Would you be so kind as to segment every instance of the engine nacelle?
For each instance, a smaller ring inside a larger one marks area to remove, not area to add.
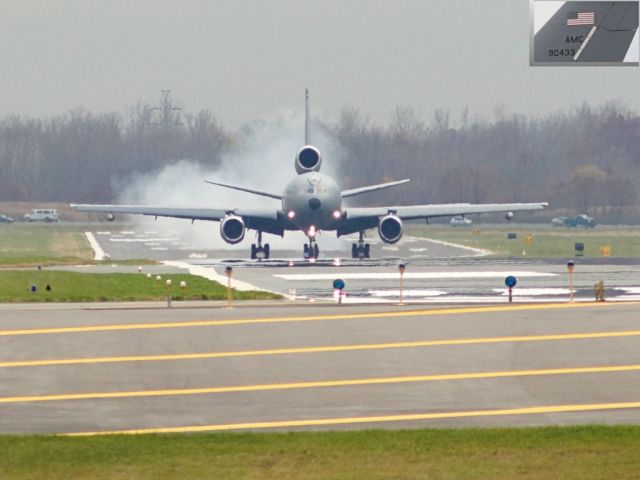
[[[390,214],[380,219],[378,227],[379,236],[386,244],[393,244],[397,242],[402,238],[403,232],[403,227],[401,219],[395,215]]]
[[[295,158],[295,168],[297,173],[300,174],[319,171],[322,161],[322,156],[319,150],[315,147],[307,145],[300,149]]]
[[[514,213],[513,211],[509,211],[505,213],[505,218],[507,221],[511,221],[514,217]]]
[[[230,244],[237,244],[243,240],[245,233],[245,224],[241,217],[234,215],[228,215],[220,222],[220,235],[224,241]]]

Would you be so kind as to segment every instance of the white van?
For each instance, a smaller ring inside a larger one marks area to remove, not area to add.
[[[48,222],[59,222],[60,220],[58,213],[56,209],[34,209],[28,213],[24,215],[24,220],[27,222],[41,221]]]

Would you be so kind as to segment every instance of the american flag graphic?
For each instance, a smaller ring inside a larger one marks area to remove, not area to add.
[[[567,15],[567,26],[575,26],[590,25],[594,25],[595,21],[595,12],[572,12]]]

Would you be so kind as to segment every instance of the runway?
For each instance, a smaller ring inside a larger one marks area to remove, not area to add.
[[[247,303],[230,310],[215,302],[174,303],[172,309],[163,304],[3,305],[0,310],[0,432],[77,434],[211,431],[549,425],[584,423],[640,423],[640,324],[637,313],[640,291],[636,265],[577,261],[574,282],[577,303],[569,304],[566,265],[556,261],[483,259],[480,252],[448,244],[408,238],[392,248],[374,242],[371,260],[334,259],[345,251],[324,249],[324,257],[312,265],[291,250],[275,250],[274,260],[246,261],[246,251],[198,250],[175,233],[123,231],[93,233],[112,258],[155,258],[167,263],[143,266],[143,273],[191,270],[224,281],[224,269],[232,265],[234,286],[282,292],[289,299],[281,302]],[[65,267],[82,271],[137,271],[137,265]],[[604,279],[608,303],[593,304],[593,282]],[[337,277],[346,281],[344,304],[336,305],[331,284]],[[504,277],[517,275],[514,304],[508,305]],[[398,306],[399,261],[407,263],[404,279],[404,306]]]
[[[325,305],[291,302],[229,309],[213,306],[183,305],[179,308],[160,308],[160,304],[125,305],[88,305],[47,308],[6,304],[0,308],[0,431],[4,433],[55,433],[78,434],[180,431],[325,429],[543,425],[585,423],[640,423],[640,326],[637,303],[597,304],[525,304],[486,306]]]
[[[348,257],[352,238],[321,240],[321,258],[313,264],[301,258],[301,252],[291,250],[290,242],[280,245],[272,240],[273,259],[260,261],[248,260],[248,249],[199,249],[186,230],[138,230],[94,231],[95,238],[112,259],[152,258],[170,263],[161,268],[145,267],[145,271],[156,272],[191,269],[196,273],[225,283],[225,267],[234,267],[233,279],[235,288],[268,290],[296,299],[331,300],[333,295],[332,284],[334,279],[343,279],[346,284],[344,301],[350,303],[393,303],[399,301],[399,263],[407,264],[404,279],[404,301],[410,303],[498,303],[507,301],[508,292],[504,282],[506,276],[513,275],[519,280],[513,294],[515,302],[537,302],[566,301],[569,295],[568,275],[565,259],[518,259],[500,260],[483,258],[487,252],[458,245],[407,236],[395,245],[385,245],[377,239],[370,239],[372,259],[355,260]],[[602,280],[605,284],[605,295],[608,300],[640,300],[640,284],[637,263],[595,262],[591,259],[576,258],[575,274],[572,279],[576,300],[585,301],[594,300],[594,284]],[[82,271],[115,271],[113,267],[89,269],[83,266]],[[136,266],[120,267],[116,271],[136,272]]]

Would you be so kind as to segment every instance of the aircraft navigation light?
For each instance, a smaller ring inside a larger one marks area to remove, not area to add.
[[[333,218],[337,220],[341,218],[342,214],[341,215],[341,211],[337,210],[336,209],[333,213]]]
[[[291,210],[287,213],[287,217],[290,219],[293,219],[295,216],[295,211]]]

